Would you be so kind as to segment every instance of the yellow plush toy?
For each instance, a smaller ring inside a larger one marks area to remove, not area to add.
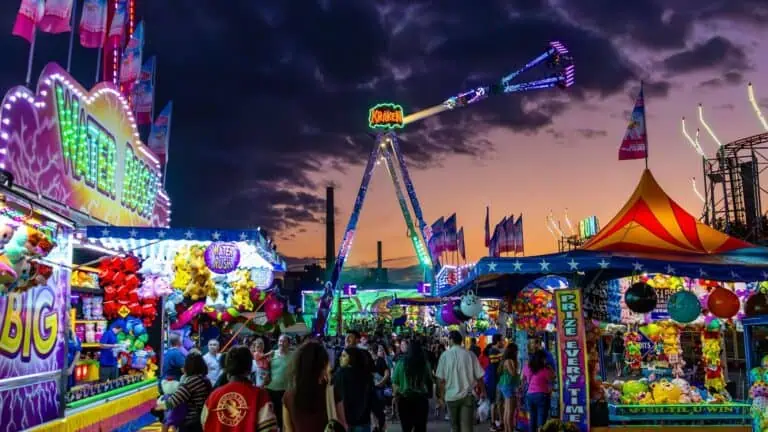
[[[658,382],[651,385],[653,397],[656,404],[674,404],[679,403],[682,396],[682,390],[664,378]]]
[[[252,281],[249,270],[245,269],[240,269],[236,271],[235,278],[231,284],[233,289],[233,306],[241,310],[251,311],[254,307],[250,297],[250,292],[256,288],[256,283]]]

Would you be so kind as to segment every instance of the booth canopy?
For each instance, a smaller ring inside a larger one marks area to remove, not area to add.
[[[660,273],[713,280],[742,282],[768,280],[768,248],[758,247],[718,231],[700,222],[671,199],[660,187],[649,171],[645,169],[639,184],[626,204],[606,226],[581,248],[570,252],[529,257],[511,258],[487,257],[480,260],[473,269],[471,276],[460,284],[441,291],[440,296],[452,295],[472,287],[476,287],[482,296],[498,296],[512,294],[542,276],[553,274],[575,274],[588,281],[614,279],[640,273]]]

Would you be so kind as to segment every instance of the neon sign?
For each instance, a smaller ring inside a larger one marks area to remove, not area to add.
[[[72,179],[84,183],[86,186],[112,200],[116,199],[118,189],[122,191],[120,203],[123,207],[143,217],[150,217],[154,208],[159,180],[156,173],[152,171],[147,163],[138,158],[130,142],[122,143],[122,177],[118,180],[117,173],[120,168],[118,161],[118,144],[114,136],[92,116],[88,114],[78,97],[71,91],[66,89],[62,83],[56,81],[55,85],[57,116],[59,127],[62,155],[65,161],[64,170]]]
[[[23,293],[9,293],[0,323],[0,355],[13,359],[20,354],[22,361],[30,361],[33,350],[42,359],[48,357],[54,349],[59,331],[59,314],[55,307],[55,297],[52,289],[48,287],[42,287]]]
[[[7,93],[0,104],[0,169],[8,169],[14,175],[14,183],[30,192],[62,205],[58,210],[65,214],[71,208],[113,225],[124,226],[168,226],[170,219],[170,202],[162,187],[161,163],[142,142],[128,101],[112,83],[101,83],[89,92],[80,87],[60,66],[51,63],[44,68],[35,94],[25,87],[15,87]]]
[[[237,244],[228,242],[214,242],[207,247],[204,253],[204,260],[207,266],[213,273],[220,274],[226,274],[236,270],[240,262],[241,254]]]
[[[596,216],[591,216],[584,219],[579,222],[579,234],[581,239],[588,239],[596,235],[599,231],[599,224],[598,220]]]
[[[369,127],[375,129],[387,129],[400,128],[404,127],[404,116],[402,106],[390,103],[381,103],[369,109]]]

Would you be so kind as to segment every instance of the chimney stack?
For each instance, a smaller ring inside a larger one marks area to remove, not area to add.
[[[383,264],[382,241],[377,241],[377,268],[378,272],[381,272],[383,265]]]
[[[334,186],[328,186],[326,189],[326,270],[330,276],[335,265],[336,252],[335,245],[335,214],[334,191]]]

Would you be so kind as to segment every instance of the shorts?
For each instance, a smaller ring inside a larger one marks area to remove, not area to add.
[[[514,397],[516,395],[517,391],[517,387],[510,385],[501,385],[500,387],[499,385],[499,390],[504,399],[510,399]]]
[[[103,383],[108,381],[113,380],[118,378],[118,370],[117,366],[100,366],[99,371],[99,381]]]

